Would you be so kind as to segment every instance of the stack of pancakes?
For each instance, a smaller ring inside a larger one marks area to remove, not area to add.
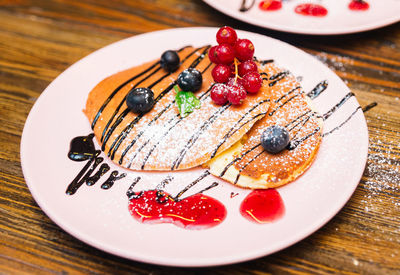
[[[207,55],[209,46],[198,48],[186,47],[178,51],[182,64],[176,72],[169,73],[161,68],[159,60],[154,61],[117,73],[103,80],[90,92],[84,112],[92,125],[94,133],[104,152],[116,163],[124,167],[135,170],[178,170],[201,166],[209,167],[211,173],[237,185],[250,188],[265,188],[276,187],[292,181],[299,176],[309,167],[317,152],[321,141],[322,123],[311,106],[299,84],[292,75],[279,69],[271,62],[256,62],[263,79],[263,86],[257,94],[249,94],[242,105],[235,106],[228,103],[222,106],[214,104],[210,97],[210,89],[214,85],[211,73],[213,66]],[[190,67],[199,70],[203,77],[202,88],[195,94],[201,100],[201,107],[183,119],[180,115],[175,102],[175,92],[173,88],[177,83],[179,73]],[[265,128],[276,124],[286,127],[290,134],[291,143],[288,149],[273,155],[264,151],[260,143],[260,137]],[[152,110],[142,116],[129,111],[124,100],[131,89],[136,87],[147,87],[153,90],[155,98],[155,104]]]

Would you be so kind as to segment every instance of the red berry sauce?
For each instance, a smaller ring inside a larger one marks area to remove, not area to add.
[[[359,11],[364,11],[369,9],[369,4],[366,2],[362,0],[352,0],[348,6],[350,10]]]
[[[327,15],[328,11],[325,7],[321,6],[322,5],[314,4],[307,3],[305,4],[301,4],[297,6],[296,5],[295,11],[296,13],[307,16],[323,17]]]
[[[181,200],[175,200],[167,193],[163,191],[153,190],[148,190],[140,193],[131,198],[128,205],[129,211],[133,217],[143,223],[172,223],[180,227],[187,229],[202,229],[212,227],[221,223],[225,218],[227,213],[226,209],[222,203],[208,196],[201,194],[196,194]]]
[[[265,223],[272,222],[282,217],[285,211],[284,203],[279,193],[274,189],[268,189],[266,190],[254,190],[245,198],[240,207],[240,212],[242,216],[253,222],[258,223]]]
[[[278,10],[282,8],[282,4],[281,0],[268,0],[266,1],[262,1],[259,3],[259,7],[261,10],[268,11],[274,11]]]

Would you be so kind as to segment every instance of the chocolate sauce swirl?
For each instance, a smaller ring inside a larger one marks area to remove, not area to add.
[[[85,182],[87,186],[92,186],[105,174],[110,170],[110,166],[104,163],[100,166],[99,170],[92,176],[93,173],[96,169],[104,160],[104,158],[99,156],[101,152],[100,150],[95,150],[95,147],[93,141],[94,134],[92,133],[87,136],[80,136],[72,139],[68,156],[71,160],[76,161],[83,161],[87,160],[87,162],[78,174],[68,186],[66,190],[66,195],[71,195],[75,194],[78,190]],[[109,178],[100,186],[104,189],[108,189],[112,187],[115,182],[116,181],[126,176],[126,174],[119,174],[119,172],[115,170],[111,174]]]

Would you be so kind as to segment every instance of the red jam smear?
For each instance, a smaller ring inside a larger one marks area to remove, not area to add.
[[[364,11],[369,9],[369,4],[366,2],[362,0],[352,0],[348,6],[350,10],[357,11]]]
[[[173,200],[169,194],[163,191],[151,190],[144,191],[135,198],[131,198],[128,206],[130,214],[136,219],[143,223],[157,224],[162,223],[171,223],[177,226],[187,229],[203,229],[213,227],[219,224],[225,219],[227,212],[223,204],[217,200],[202,194],[196,194],[181,200]]]
[[[269,189],[265,190],[254,190],[245,198],[240,207],[240,212],[242,216],[249,220],[253,222],[262,224],[272,222],[277,220],[282,217],[285,212],[284,204],[279,192],[274,189]]]
[[[307,4],[301,4],[297,6],[296,5],[295,11],[296,13],[307,16],[323,17],[327,15],[328,11],[326,8],[321,5],[315,4],[305,3]]]
[[[282,4],[281,0],[268,0],[266,1],[262,1],[259,3],[259,7],[261,10],[268,11],[274,11],[278,10],[282,8]]]

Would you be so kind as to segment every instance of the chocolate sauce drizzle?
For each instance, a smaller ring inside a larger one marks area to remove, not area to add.
[[[323,137],[327,136],[334,132],[338,130],[342,127],[349,121],[350,121],[353,116],[358,112],[358,110],[362,109],[363,112],[366,112],[375,107],[378,105],[376,102],[374,102],[368,105],[363,108],[360,106],[357,107],[343,122],[331,130],[323,134]]]
[[[174,178],[172,176],[168,176],[158,184],[155,189],[158,190],[160,190],[164,189],[167,184],[171,182]]]
[[[249,10],[254,6],[255,2],[255,0],[251,0],[252,2],[248,5],[246,5],[246,0],[242,0],[242,1],[239,11],[241,12],[245,12]]]
[[[210,171],[206,170],[196,179],[184,188],[175,196],[168,196],[162,191],[167,184],[173,180],[173,178],[169,176],[165,179],[159,184],[157,186],[155,190],[157,190],[157,196],[156,201],[162,204],[166,203],[169,199],[175,201],[180,201],[183,194],[185,193],[205,178],[210,175]],[[143,191],[138,192],[138,193],[133,190],[136,185],[141,179],[140,177],[136,177],[126,193],[126,194],[129,199],[138,199],[143,195]],[[202,193],[215,187],[218,186],[218,182],[214,182],[200,191],[192,195]]]
[[[318,132],[321,128],[316,128],[309,134],[303,137],[296,139],[297,134],[300,132],[301,128],[305,126],[312,116],[316,115],[316,113],[309,110],[304,113],[300,115],[290,122],[285,126],[288,130],[290,132],[297,128],[300,124],[301,125],[297,132],[293,135],[292,139],[287,148],[289,150],[293,150],[304,141]],[[229,168],[237,162],[243,159],[245,156],[261,146],[260,142],[236,158],[226,165],[220,175],[220,177],[223,177]],[[328,83],[327,81],[322,81],[311,91],[306,94],[313,99],[319,96],[322,92],[326,90]],[[265,152],[263,150],[258,153],[242,167],[239,170],[239,172],[234,182],[236,185],[240,177],[240,173],[250,164]],[[275,114],[275,112],[281,108],[299,95],[304,94],[304,91],[301,91],[290,98],[278,106],[268,114],[271,116]],[[267,80],[272,81],[278,81],[287,76],[290,73],[287,71],[283,71],[272,76]],[[288,96],[301,88],[302,87],[298,86],[293,89],[276,100],[274,103],[278,103]],[[331,112],[333,112],[342,105],[344,104],[344,101],[340,106],[340,104]]]
[[[292,100],[297,97],[305,93],[303,92],[305,91],[300,91],[300,92],[296,94],[284,102],[280,105],[279,105],[269,113],[269,117],[270,116],[274,115],[276,111],[277,111],[281,108],[287,104]]]
[[[377,102],[373,102],[369,104],[363,108],[362,109],[362,110],[364,113],[370,110],[378,105],[378,104]]]
[[[89,174],[93,171],[93,166],[89,171],[88,173],[86,173],[87,171],[95,160],[95,157],[90,158],[92,159],[89,159],[85,166],[83,168],[69,185],[67,188],[66,193],[66,194],[71,195],[75,194],[77,190],[81,187],[86,180]],[[99,155],[101,151],[96,151],[96,152],[95,156],[97,157],[98,153]]]
[[[289,129],[286,130],[290,131],[296,127],[305,120],[301,120],[300,119],[309,114],[313,111],[309,110],[308,111],[300,115],[296,118],[287,124],[288,125],[284,126]],[[288,128],[288,127],[293,124],[296,123],[295,125],[290,128]],[[300,120],[299,122],[296,121]]]
[[[195,180],[184,188],[182,191],[178,192],[178,193],[175,198],[175,199],[179,199],[183,194],[189,190],[198,183],[206,177],[210,175],[210,172],[207,170]]]
[[[316,98],[327,89],[328,85],[328,81],[327,80],[323,80],[325,81],[322,81],[313,89],[308,93],[307,94],[308,97],[313,100],[314,99]]]
[[[115,109],[113,114],[107,123],[103,130],[101,138],[101,142],[103,142],[105,137],[108,141],[108,138],[115,127],[114,126],[116,122],[118,122],[126,116],[129,111],[128,109],[125,109],[117,118],[110,130],[109,129],[110,125],[115,117],[116,117],[120,109],[124,104],[126,100],[126,98],[130,91],[136,88],[142,83],[146,80],[152,75],[156,73],[162,69],[161,66],[157,66],[154,71],[150,72],[147,77],[145,77],[136,83],[128,92],[125,96],[120,102],[116,109]],[[160,80],[164,79],[165,75],[162,77],[158,79]],[[101,149],[104,151],[104,148]]]
[[[188,151],[195,143],[203,132],[211,125],[212,125],[214,121],[232,105],[233,104],[225,104],[220,108],[213,114],[203,123],[198,131],[192,135],[192,136],[181,151],[178,156],[173,163],[172,167],[171,165],[171,170],[173,170],[178,169],[181,162]]]
[[[245,156],[261,146],[261,143],[259,143],[254,146],[233,160],[227,165],[225,167],[223,171],[221,172],[220,177],[223,177],[227,171],[231,166],[245,157]],[[293,150],[294,149],[302,142],[304,141],[319,131],[319,128],[315,130],[310,134],[297,140],[293,141],[293,143],[290,147],[291,142],[289,145],[287,149]],[[244,170],[248,165],[261,155],[264,151],[263,149],[261,152],[260,152],[240,169],[239,174]],[[286,127],[292,124],[296,121],[305,116],[306,114],[311,112],[312,111],[309,111],[299,116],[292,121],[287,124]],[[299,123],[304,122],[302,126],[303,127],[308,121],[312,115],[316,113],[312,113],[311,116],[307,117]],[[289,130],[288,129],[289,132],[296,128],[297,124]],[[239,179],[239,175],[238,175],[234,183],[235,185]]]
[[[176,125],[180,123],[183,119],[182,118],[177,121],[170,127],[168,129],[155,144],[154,144],[145,157],[141,167],[141,169],[145,169],[144,168],[149,158],[156,148],[161,142],[170,132]],[[147,144],[149,140],[145,143],[145,145]],[[129,166],[130,168],[130,166],[132,162],[130,162]],[[142,149],[141,147],[140,149]]]
[[[115,154],[122,142],[127,136],[136,124],[140,121],[144,114],[135,117],[124,129],[113,142],[108,152],[108,156],[114,160]],[[195,60],[194,60],[190,66],[192,68],[198,65],[202,59],[204,59],[205,55],[208,50],[210,46],[206,46],[195,50],[192,54],[197,53],[200,49],[204,48],[202,54]],[[158,95],[154,101],[154,104],[157,104],[166,94],[170,92],[177,83],[177,81],[175,81],[172,83]],[[126,114],[120,118],[117,124],[113,125],[114,130],[121,122],[124,118]],[[156,115],[157,119],[166,111],[165,107],[161,112],[160,116]],[[105,140],[102,147],[104,151],[107,140]]]
[[[144,114],[142,114],[135,117],[124,129],[113,142],[108,152],[108,156],[112,159],[114,159],[115,153],[118,149],[120,145],[135,125],[140,121]],[[105,146],[114,131],[117,127],[123,120],[130,111],[127,107],[118,117],[109,130],[103,142],[102,148],[103,152],[105,150]],[[156,104],[168,93],[169,93],[176,84],[176,81],[174,81],[155,98],[154,104]],[[200,60],[204,58],[204,54],[210,46],[204,46],[205,50],[203,51],[202,55],[193,62],[191,66],[195,64],[197,65]],[[183,62],[203,48],[198,48],[193,51],[187,56],[183,59],[182,63]],[[166,77],[170,75],[170,73],[167,73],[155,82],[148,87],[151,88],[156,84]],[[120,106],[125,102],[125,98],[120,102]],[[110,119],[111,121],[115,118],[112,115]]]
[[[236,185],[240,177],[240,173],[250,164],[254,161],[260,156],[264,153],[264,150],[263,150],[260,152],[249,161],[242,167],[239,170],[239,172],[236,177],[234,183]]]
[[[262,65],[265,65],[271,63],[275,62],[274,61],[273,59],[269,59],[267,60],[263,60],[258,62]]]
[[[290,72],[288,71],[283,71],[281,72],[280,72],[274,75],[269,78],[269,81],[271,81],[268,85],[271,87],[275,85],[280,81],[284,79],[286,76],[290,74]]]
[[[110,170],[110,168],[107,164],[103,163],[95,174],[96,175],[87,178],[86,183],[87,186],[91,186],[95,184],[102,176]],[[98,157],[100,158],[96,158],[91,170],[93,171],[97,167],[99,163],[100,163],[105,159]]]
[[[105,101],[100,108],[95,117],[91,125],[91,127],[93,130],[102,112],[114,96],[124,87],[134,80],[140,77],[156,67],[158,64],[159,66],[159,61],[157,61],[148,67],[148,68],[134,76],[130,78],[118,86],[110,95]],[[186,46],[176,51],[180,52],[186,48],[190,46]]]
[[[341,99],[339,103],[338,103],[322,116],[322,117],[324,121],[328,119],[334,112],[342,106],[343,106],[346,101],[352,97],[356,95],[353,94],[355,93],[349,92],[346,96]]]
[[[116,170],[112,172],[109,177],[101,186],[102,189],[109,189],[114,185],[115,181],[116,181],[125,177],[126,175],[126,173],[123,173],[119,175],[118,170],[117,172]]]
[[[170,103],[161,111],[147,124],[145,129],[140,132],[133,138],[131,142],[125,149],[121,155],[120,159],[119,160],[119,164],[122,164],[124,157],[140,137],[144,134],[147,129],[149,129],[153,122],[155,121],[172,106],[175,104],[175,99]],[[141,152],[154,136],[154,135],[141,145],[141,146],[130,159],[127,167],[130,168],[133,161],[138,154],[140,152]],[[206,99],[208,96],[212,88],[215,84],[212,84],[208,90],[201,95],[199,97],[200,100]],[[174,126],[184,119],[182,117],[181,119],[179,114],[178,114],[167,123],[168,125],[173,121],[178,118],[178,121]],[[211,66],[212,64],[211,61],[201,73],[204,74]],[[169,131],[168,129],[167,134]],[[159,144],[158,142],[157,145]]]
[[[292,139],[289,144],[287,148],[288,150],[292,150],[296,149],[298,145],[299,145],[307,139],[317,133],[320,129],[320,127],[318,127],[314,129],[313,132],[312,132],[305,136],[299,139]]]
[[[301,86],[298,86],[294,88],[287,93],[283,95],[279,98],[276,100],[275,99],[275,103],[277,103],[281,101],[281,100],[294,92],[299,89],[301,89]]]
[[[114,113],[110,118],[105,127],[103,130],[103,132],[101,140],[103,143],[102,148],[103,152],[105,149],[105,145],[113,132],[116,128],[130,111],[128,108],[125,108],[115,120],[113,124],[109,130],[110,125],[116,116],[116,115],[122,106],[124,105],[128,92],[125,96],[120,102]],[[157,67],[155,71],[151,73],[137,83],[132,89],[136,88],[141,83],[146,80],[156,72],[161,69],[161,67]],[[149,87],[153,87],[155,84],[164,79],[170,74],[168,73],[163,76],[151,84],[150,85]],[[197,50],[194,50],[186,56],[182,62],[183,62],[188,58],[193,55],[196,51]],[[139,115],[139,116],[135,118],[137,120],[134,122],[138,122],[139,120],[143,115]],[[110,150],[108,155],[109,157],[110,155]],[[108,133],[105,135],[106,131]],[[115,142],[112,144],[115,145]]]
[[[128,189],[126,193],[127,197],[130,199],[136,199],[140,198],[143,194],[143,191],[141,191],[138,193],[137,193],[134,191],[133,190],[136,185],[141,179],[141,177],[138,177],[134,179],[133,182]]]
[[[124,87],[132,81],[145,74],[154,68],[158,65],[159,65],[159,61],[157,61],[148,67],[148,68],[134,76],[124,82],[117,87],[110,95],[102,105],[96,115],[91,125],[91,127],[93,130],[102,112],[114,96]]]
[[[176,122],[170,126],[152,147],[147,154],[145,158],[145,162],[142,165],[143,169],[145,164],[150,156],[156,148],[161,142],[170,132],[175,126],[181,122],[184,118],[180,117],[180,114],[177,114],[167,122],[166,125],[171,125],[172,122]],[[146,140],[140,147],[131,158],[128,163],[127,168],[130,168],[133,162],[133,161],[136,157],[147,145],[150,141],[154,138],[155,134],[154,135]],[[208,98],[210,92],[212,88],[215,84],[212,84],[209,89],[201,95],[199,96],[199,100],[203,101],[207,98]],[[124,154],[123,153],[119,162],[122,164],[122,160],[126,153]],[[128,146],[130,150],[131,147]]]
[[[87,136],[82,136],[72,139],[70,146],[70,150],[68,154],[69,158],[74,161],[82,161],[87,160],[86,164],[74,179],[67,187],[66,194],[71,195],[75,194],[80,187],[86,182],[87,186],[91,186],[95,184],[102,176],[110,170],[109,165],[103,163],[100,167],[98,171],[92,176],[93,173],[97,166],[104,161],[104,158],[98,156],[102,152],[99,150],[95,150],[95,147],[93,141],[94,134],[92,133]],[[115,181],[120,179],[126,176],[126,174],[122,174],[118,176],[119,172],[115,170],[111,174],[109,178],[105,181],[101,187],[104,189],[107,189],[111,188]]]
[[[237,128],[237,127],[242,121],[244,119],[255,109],[264,103],[271,101],[268,99],[264,99],[256,104],[243,115],[235,124],[226,134],[217,146],[216,148],[211,155],[211,158],[215,157],[216,154],[218,150],[231,136],[248,123],[252,121],[258,117],[262,115],[265,115],[265,112],[263,113],[258,114],[247,121],[241,125]]]
[[[254,150],[261,146],[261,143],[258,143],[258,144],[249,149],[244,153],[237,157],[229,163],[225,167],[219,176],[219,177],[223,177],[229,168],[234,164],[242,159],[248,154]]]
[[[319,132],[320,127],[315,128],[312,132],[300,138],[296,139],[297,133],[304,127],[311,117],[317,115],[317,113],[310,110],[308,111],[300,115],[285,126],[286,128],[291,126],[288,130],[289,132],[296,128],[297,126],[301,124],[300,128],[294,135],[287,148],[289,150],[293,150],[297,148],[300,144],[312,136]],[[361,109],[366,112],[375,107],[378,103],[374,102],[362,108],[359,106],[355,109],[349,117],[340,124],[331,130],[321,135],[325,137],[330,134],[339,129],[344,125]],[[320,117],[326,120],[346,102],[351,97],[356,96],[351,92],[350,92],[345,96],[334,106],[330,110]],[[258,148],[262,144],[260,143],[251,148],[233,160],[227,165],[224,168],[219,177],[223,177],[229,168],[234,164],[242,159],[248,154]],[[328,82],[326,80],[321,82],[311,91],[306,95],[313,99],[314,99],[327,89]],[[240,168],[238,173],[233,184],[237,184],[238,181],[241,175],[240,173],[250,164],[265,152],[263,150],[258,153],[250,160]]]
[[[300,128],[297,132],[293,134],[292,138],[292,142],[294,140],[296,140],[296,138],[301,129],[302,128],[306,125],[309,120],[314,116],[314,113],[310,113],[312,114],[306,117],[302,120],[292,127],[291,126],[290,131],[294,129],[299,125],[301,124]],[[289,148],[291,148],[290,145]]]

